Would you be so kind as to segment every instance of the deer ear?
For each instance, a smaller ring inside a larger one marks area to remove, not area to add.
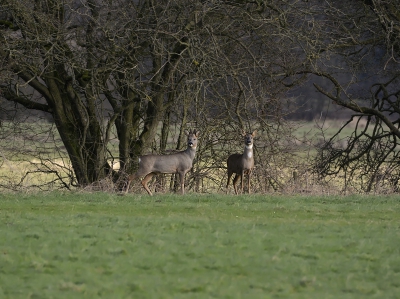
[[[256,132],[258,131],[254,130],[252,134],[253,138],[254,137],[256,136]]]
[[[187,131],[186,129],[184,132],[186,136],[190,136],[188,135],[192,132]]]
[[[241,134],[244,138],[247,134],[243,129],[241,132]]]
[[[198,138],[200,131],[196,130],[195,130],[194,129],[193,134],[195,134]]]

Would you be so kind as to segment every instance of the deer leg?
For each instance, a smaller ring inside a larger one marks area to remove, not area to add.
[[[130,185],[131,182],[137,177],[136,172],[135,174],[129,175],[128,178],[127,184],[125,192],[125,194],[128,193]]]
[[[183,196],[185,192],[184,188],[184,184],[185,174],[184,172],[180,172],[179,174],[181,186],[181,192]]]
[[[228,174],[226,188],[226,193],[228,193],[228,189],[230,180],[233,173],[228,171]]]
[[[241,176],[240,174],[235,174],[235,176],[233,180],[233,184],[236,196],[238,194],[237,187],[236,185],[238,180]]]
[[[244,186],[243,183],[245,171],[242,171],[241,176],[241,191],[243,195],[243,190]]]
[[[148,187],[147,183],[148,183],[155,174],[156,173],[151,173],[147,174],[141,182],[141,183],[150,196],[152,196],[152,193]]]
[[[251,193],[250,188],[250,182],[251,174],[251,170],[249,170],[248,173],[248,193],[250,194]]]

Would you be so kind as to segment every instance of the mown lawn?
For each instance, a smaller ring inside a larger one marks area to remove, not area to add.
[[[44,194],[0,194],[0,298],[306,298],[398,298],[400,291],[400,197],[386,197],[361,196],[343,197],[268,196],[192,195],[161,195],[152,197],[130,194],[123,197],[111,194],[97,193],[48,193]]]

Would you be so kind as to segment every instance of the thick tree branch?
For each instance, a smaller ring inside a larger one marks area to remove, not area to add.
[[[52,112],[51,108],[48,105],[35,102],[29,100],[25,97],[19,96],[15,93],[9,90],[8,88],[4,87],[0,88],[2,96],[9,101],[17,103],[29,109],[32,109],[50,113]]]

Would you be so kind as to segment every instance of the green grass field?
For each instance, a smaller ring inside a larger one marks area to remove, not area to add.
[[[0,298],[276,298],[398,298],[400,291],[400,197],[377,197],[369,196],[335,197],[271,196],[259,195],[247,196],[203,195],[160,195],[152,197],[131,194],[121,197],[113,194],[95,193],[49,193],[45,194],[1,194],[0,202]]]

